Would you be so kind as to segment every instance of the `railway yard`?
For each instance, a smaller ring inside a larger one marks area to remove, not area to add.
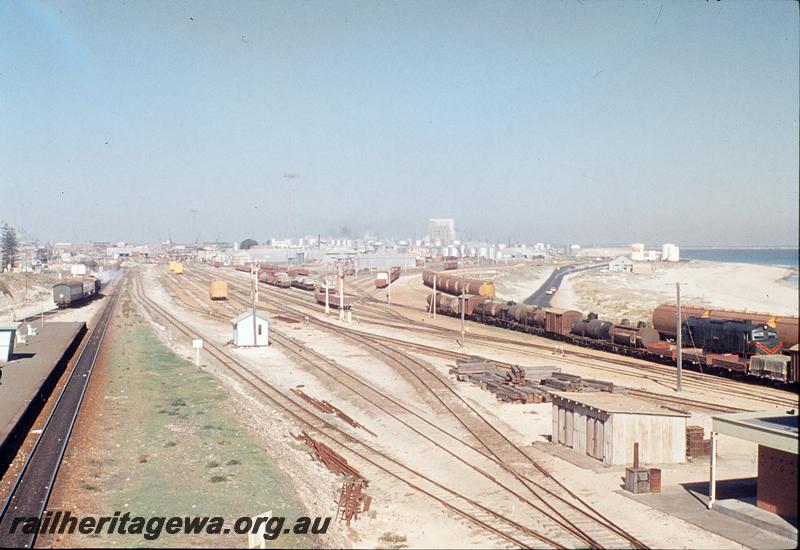
[[[258,515],[279,500],[284,508],[334,518],[331,533],[317,539],[281,539],[281,545],[379,547],[738,548],[791,547],[791,533],[759,528],[705,508],[703,491],[676,488],[707,486],[709,456],[657,465],[661,495],[633,495],[625,490],[626,468],[573,451],[555,441],[554,399],[599,391],[654,414],[679,416],[695,429],[711,431],[713,415],[751,411],[783,413],[797,407],[796,387],[684,370],[681,392],[675,392],[675,366],[466,320],[463,341],[459,316],[434,315],[429,306],[431,293],[417,270],[376,279],[374,274],[348,276],[329,292],[330,314],[308,283],[290,286],[272,274],[258,283],[257,304],[252,297],[253,278],[247,271],[199,263],[178,264],[129,262],[119,279],[103,288],[102,298],[80,308],[89,316],[87,336],[49,398],[17,423],[14,452],[6,451],[3,481],[3,544],[15,546],[107,545],[110,539],[5,533],[12,518],[60,508],[89,513],[102,504],[155,514],[142,488],[165,482],[202,510],[206,499],[217,503],[229,516]],[[725,452],[715,465],[718,479],[755,476],[755,445],[722,435],[717,444]],[[231,337],[231,320],[255,307],[269,322],[269,347],[237,347]],[[132,413],[143,427],[125,436],[103,434],[121,428]],[[154,352],[168,367],[155,371],[138,358]],[[259,468],[266,468],[273,486],[254,491]],[[187,536],[158,541],[161,545],[209,544]],[[108,345],[134,362],[112,367]],[[188,400],[205,419],[200,425],[184,411]],[[351,306],[340,315],[336,306],[342,288]],[[244,545],[244,536],[215,539],[219,544]],[[688,498],[688,507],[669,508],[678,498]],[[206,386],[217,389],[213,399],[204,393]],[[154,343],[138,344],[147,332]],[[96,362],[105,368],[90,378]],[[200,355],[192,345],[202,339]],[[110,325],[110,344],[103,340]],[[385,304],[390,285],[391,306]],[[266,458],[254,462],[253,452]],[[248,500],[228,498],[239,493]]]

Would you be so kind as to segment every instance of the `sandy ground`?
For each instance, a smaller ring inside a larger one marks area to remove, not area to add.
[[[372,443],[408,465],[414,466],[500,510],[515,514],[522,513],[516,503],[456,463],[432,449],[429,443],[319,371],[299,367],[275,347],[255,350],[232,350],[235,355],[258,370],[259,374],[284,390],[300,384],[309,395],[328,400],[379,435]],[[348,545],[356,547],[385,546],[386,532],[406,537],[409,547],[496,547],[499,542],[449,514],[438,505],[349,455],[348,459],[370,478],[374,512],[354,523],[345,533]],[[600,475],[544,453],[536,458],[581,494],[656,547],[730,548],[738,545],[616,494],[623,468],[612,468]],[[289,324],[273,319],[273,327],[307,344],[373,385],[401,400],[408,407],[449,430],[460,430],[453,418],[435,406],[403,373],[347,341],[302,324]],[[515,442],[530,449],[533,442],[544,442],[551,429],[551,405],[516,405],[498,402],[493,395],[471,384],[453,382],[453,388]],[[187,320],[198,332],[221,344],[231,338],[228,323],[202,318],[179,305],[148,273],[149,295]],[[527,365],[558,364],[567,372],[581,371],[566,358],[489,350],[479,344],[469,342],[467,351]],[[297,448],[286,435],[297,428],[288,423],[280,430],[271,429],[271,443],[290,471],[308,461],[306,450]],[[312,491],[325,487],[334,491],[337,483],[331,474],[318,467],[311,478],[306,467],[301,475],[292,475],[303,501],[320,506]],[[393,289],[393,300],[420,306],[426,295],[418,275],[404,276]],[[249,406],[237,407],[237,412],[253,419],[254,426],[276,423],[282,415],[272,412],[253,397]],[[675,465],[668,479],[700,481],[706,474],[693,465]],[[186,342],[158,328],[172,348],[185,356],[192,354]],[[446,348],[456,349],[455,343],[414,332],[414,340]],[[365,320],[354,327],[396,337],[405,337],[389,327],[369,326]],[[448,361],[418,355],[447,377]],[[233,393],[242,392],[223,370],[213,371]],[[631,373],[627,380],[655,390],[664,388]],[[731,461],[731,473],[750,475],[752,467]],[[455,326],[457,320],[438,317],[437,324]],[[423,319],[428,318],[423,311],[404,310]],[[364,434],[343,424],[343,428],[361,438]],[[588,372],[608,380],[611,376]],[[753,450],[743,449],[746,458]],[[471,326],[471,330],[486,330]]]
[[[54,307],[52,296],[52,285],[57,282],[58,278],[50,275],[17,273],[1,273],[0,278],[0,323],[11,322],[16,318],[21,318],[50,309]]]
[[[672,264],[652,264],[653,271],[631,272],[587,271],[567,276],[552,301],[554,306],[587,312],[592,311],[605,318],[652,321],[652,310],[660,303],[675,303],[675,281],[681,282],[681,298],[683,304],[735,309],[779,315],[798,316],[798,286],[786,279],[793,271],[778,267],[697,261]]]

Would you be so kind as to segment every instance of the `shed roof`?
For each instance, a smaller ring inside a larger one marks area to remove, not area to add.
[[[618,257],[611,261],[610,264],[624,264],[631,265],[634,263],[632,260],[625,256],[618,256]]]
[[[610,414],[633,414],[659,416],[690,417],[689,414],[666,408],[655,403],[623,394],[600,392],[585,393],[581,392],[563,392],[555,395],[553,400],[555,404],[562,401],[585,406]]]
[[[798,454],[798,416],[795,409],[792,415],[777,409],[777,411],[761,411],[723,414],[712,417],[712,431],[791,453]]]
[[[252,317],[253,312],[249,310],[242,313],[230,321],[234,326],[243,321]],[[269,319],[265,315],[260,312],[256,312],[256,316],[260,319],[268,323],[269,323]]]

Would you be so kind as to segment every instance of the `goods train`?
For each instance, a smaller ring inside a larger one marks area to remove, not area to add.
[[[662,340],[659,331],[640,322],[635,326],[624,320],[619,324],[599,319],[593,312],[586,316],[578,311],[494,301],[478,295],[452,296],[437,292],[435,298],[437,312],[458,317],[463,313],[466,318],[477,322],[543,336],[584,346],[671,364],[676,360],[676,349],[668,341]],[[768,378],[785,383],[796,383],[798,379],[797,363],[790,363],[789,357],[780,354],[782,343],[780,335],[776,329],[768,324],[739,319],[725,320],[687,316],[682,327],[683,344],[688,347],[683,349],[683,359],[687,363],[754,377]],[[428,307],[432,307],[433,295],[428,295]]]
[[[385,288],[395,281],[399,278],[402,269],[398,266],[394,266],[387,272],[381,272],[377,273],[375,281],[375,287],[380,289],[381,288]]]
[[[448,260],[443,262],[443,270],[453,270],[458,269],[458,260]]]
[[[64,308],[79,304],[94,298],[99,294],[101,286],[100,280],[92,276],[85,279],[68,281],[57,284],[53,286],[53,296],[56,306],[60,308]]]
[[[453,295],[469,294],[481,296],[485,298],[494,298],[495,294],[495,289],[493,281],[487,280],[467,278],[456,274],[447,274],[426,269],[423,273],[423,281],[426,286],[433,288],[435,277],[436,290]]]

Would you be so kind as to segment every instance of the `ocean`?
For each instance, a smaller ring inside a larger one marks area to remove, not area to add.
[[[799,253],[798,248],[790,249],[744,249],[694,249],[680,248],[680,260],[702,260],[718,262],[741,263],[776,266],[798,269]]]

